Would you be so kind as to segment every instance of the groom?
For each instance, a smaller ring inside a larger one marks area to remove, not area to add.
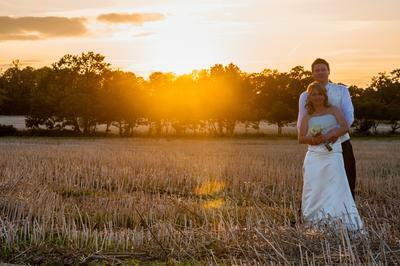
[[[352,124],[354,120],[354,109],[348,89],[343,85],[336,84],[329,81],[330,68],[328,62],[318,57],[312,64],[311,68],[313,79],[326,87],[329,103],[340,108],[343,113],[349,128]],[[344,163],[345,169],[353,199],[356,199],[354,194],[356,179],[356,169],[355,160],[349,134],[347,133],[339,138],[342,146]],[[306,111],[305,104],[307,96],[307,92],[303,92],[300,96],[299,101],[299,111],[298,115],[297,128],[299,128],[303,117]],[[318,145],[324,142],[323,136],[319,136],[313,144]],[[338,140],[337,136],[326,140],[332,143]]]

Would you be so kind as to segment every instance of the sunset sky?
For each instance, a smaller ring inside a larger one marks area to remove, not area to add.
[[[302,65],[309,69],[314,58],[319,57],[326,58],[331,65],[331,79],[336,82],[365,86],[373,75],[400,67],[400,0],[394,0],[245,0],[67,0],[63,1],[45,0],[0,0],[0,68],[5,69],[13,59],[20,59],[23,65],[38,67],[49,65],[68,53],[73,54],[90,51],[103,54],[113,67],[131,71],[146,78],[152,71],[170,71],[178,74],[189,73],[194,69],[207,68],[217,63],[227,64],[233,62],[246,72],[258,72],[270,67],[284,72],[297,65]]]

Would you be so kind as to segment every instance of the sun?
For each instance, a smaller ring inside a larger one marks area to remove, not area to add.
[[[159,33],[153,36],[153,43],[151,43],[151,68],[166,72],[172,72],[179,74],[189,73],[195,69],[207,68],[219,62],[223,53],[221,46],[218,41],[218,35],[211,30],[212,25],[201,25],[196,20],[192,19],[176,17],[172,17],[164,22]]]

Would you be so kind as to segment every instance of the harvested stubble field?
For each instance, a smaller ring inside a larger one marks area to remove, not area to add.
[[[0,146],[0,261],[18,263],[44,264],[48,263],[94,265],[106,262],[112,264],[227,264],[341,265],[350,264],[389,265],[400,264],[400,140],[352,140],[357,162],[357,204],[369,234],[368,238],[355,238],[344,230],[338,235],[331,231],[320,232],[307,229],[299,220],[298,212],[302,188],[302,165],[306,147],[298,144],[296,140],[228,139],[201,140],[113,139],[1,138]]]

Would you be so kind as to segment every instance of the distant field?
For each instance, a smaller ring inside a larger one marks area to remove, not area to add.
[[[0,116],[0,124],[12,125],[18,129],[26,129],[25,124],[25,116]],[[276,134],[277,132],[277,126],[262,122],[260,125],[259,133]],[[296,126],[295,123],[292,123],[288,126],[284,126],[282,130],[283,134],[297,134]],[[235,133],[245,133],[245,125],[239,122],[235,129]],[[386,132],[390,130],[390,126],[386,125],[378,125],[378,132]],[[136,131],[141,132],[148,132],[148,126],[141,126],[136,129]],[[99,125],[97,128],[98,131],[105,131],[106,127],[105,125]],[[118,133],[118,128],[114,126],[110,127],[112,133]],[[256,133],[257,130],[249,128],[247,133]],[[171,127],[171,132],[175,131]]]
[[[12,125],[18,129],[25,129],[25,117],[23,116],[4,116],[0,115],[0,124],[7,125]]]
[[[355,265],[359,264],[378,265],[400,264],[400,211],[399,206],[400,182],[400,140],[352,140],[357,162],[357,204],[369,234],[369,239],[351,239],[345,231],[337,235],[329,231],[324,233],[309,230],[299,223],[298,209],[301,198],[302,182],[302,169],[305,147],[292,140],[163,140],[131,138],[127,139],[15,138],[0,138],[0,261],[37,264],[61,262],[67,264],[95,265],[101,262],[129,265],[148,263],[166,265],[214,264],[247,265],[283,264],[288,265]]]
[[[18,129],[26,129],[25,124],[25,116],[0,116],[0,124],[12,125]],[[260,133],[277,133],[277,127],[273,125],[269,125],[266,123],[261,123],[260,128]],[[293,126],[283,127],[283,132],[288,134],[292,133],[296,133],[296,128]],[[243,124],[238,124],[236,128],[236,132],[240,133],[245,132],[245,128]],[[136,130],[140,132],[144,132],[148,130],[148,126],[139,126]],[[97,130],[101,131],[105,131],[106,127],[105,125],[98,125]],[[112,132],[117,133],[119,128],[112,126],[110,128]],[[247,132],[252,133],[258,132],[254,129],[249,128]],[[170,130],[173,131],[172,127]]]

